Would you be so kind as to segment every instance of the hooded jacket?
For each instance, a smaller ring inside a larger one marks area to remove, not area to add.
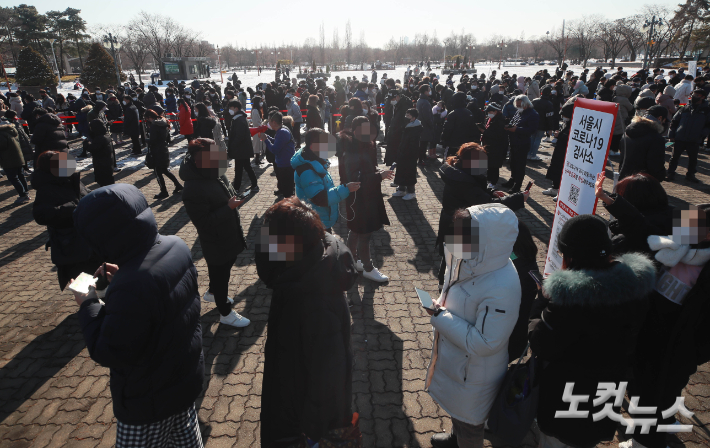
[[[294,154],[291,160],[291,165],[295,171],[294,175],[296,196],[301,200],[311,205],[318,214],[325,228],[330,228],[337,222],[339,210],[338,204],[349,196],[350,192],[345,185],[334,186],[334,182],[328,171],[330,165],[329,161],[317,158],[308,150],[304,147]]]
[[[404,129],[399,145],[397,156],[397,167],[395,174],[394,183],[400,186],[414,186],[417,182],[417,169],[416,165],[419,154],[419,142],[423,131],[423,127],[417,118],[412,122],[408,123]]]
[[[602,441],[613,439],[618,423],[608,418],[593,422],[592,414],[600,411],[605,405],[592,406],[592,400],[579,403],[578,410],[589,411],[587,418],[555,419],[556,410],[570,409],[562,399],[566,383],[574,382],[573,394],[595,396],[599,383],[627,381],[633,358],[636,340],[648,307],[648,295],[653,289],[656,277],[653,263],[645,256],[636,252],[618,256],[612,266],[603,270],[558,270],[545,279],[542,293],[550,299],[536,298],[531,315],[529,339],[533,353],[548,364],[540,374],[540,397],[545,397],[538,405],[537,421],[542,432],[572,446],[590,448]]]
[[[691,95],[693,90],[693,86],[692,81],[684,79],[676,86],[674,98],[679,100],[681,104],[685,104],[689,103],[689,98]]]
[[[105,186],[114,183],[113,174],[113,152],[111,146],[111,140],[107,137],[105,124],[101,120],[95,119],[90,124],[90,129],[91,141],[87,149],[92,155],[93,164],[96,182],[101,186]]]
[[[540,97],[540,89],[538,81],[535,79],[533,79],[527,88],[526,94],[531,101]]]
[[[613,135],[618,135],[623,133],[629,116],[633,114],[634,108],[629,99],[633,89],[627,85],[617,85],[615,91],[615,95],[612,101],[619,105],[614,131]]]
[[[192,119],[192,112],[190,107],[186,104],[181,104],[178,106],[179,110],[178,117],[180,128],[180,134],[188,136],[194,134],[194,129]]]
[[[657,95],[656,99],[656,103],[665,107],[668,109],[668,113],[667,120],[671,120],[676,109],[674,102],[675,89],[669,85],[664,88],[664,92]]]
[[[194,132],[195,138],[202,138],[213,139],[214,136],[213,131],[214,127],[217,125],[217,121],[214,117],[207,115],[209,116],[198,116],[197,120],[194,123]]]
[[[68,146],[65,133],[60,118],[54,114],[47,113],[41,116],[35,121],[35,125],[31,139],[31,143],[35,144],[35,160],[42,152],[50,150],[67,152]]]
[[[159,118],[154,120],[150,126],[150,130],[149,145],[150,151],[153,156],[156,167],[162,166],[168,168],[170,164],[170,155],[167,140],[170,128],[169,122],[167,120]]]
[[[23,111],[23,107],[21,98],[19,96],[17,97],[10,97],[9,99],[10,105],[10,109],[16,112],[16,113],[19,118],[21,114]]]
[[[225,176],[219,176],[218,171],[209,169],[199,169],[195,164],[193,154],[188,154],[180,165],[179,176],[184,182],[182,198],[188,216],[197,230],[203,255],[207,263],[214,266],[223,265],[235,259],[246,247],[246,242],[244,237],[239,213],[237,209],[231,209],[228,205],[230,198],[236,196],[236,192]]]
[[[0,167],[6,170],[22,167],[25,163],[20,145],[19,134],[17,130],[13,124],[8,123],[6,124],[0,124]]]
[[[306,254],[300,262],[287,266],[282,262],[270,262],[267,255],[257,252],[256,266],[259,277],[273,291],[269,308],[268,333],[264,347],[264,370],[261,400],[261,446],[268,447],[276,440],[289,437],[298,438],[303,434],[317,441],[330,430],[348,426],[352,418],[352,381],[353,359],[350,330],[351,320],[345,293],[357,279],[353,257],[345,244],[335,236],[326,233],[325,238]]]
[[[446,269],[443,292],[438,301],[445,310],[430,318],[434,329],[434,342],[425,385],[433,399],[453,418],[472,425],[480,425],[486,420],[507,370],[508,362],[508,341],[517,320],[520,305],[521,287],[515,267],[509,257],[518,234],[518,221],[514,212],[501,204],[487,204],[468,208],[473,220],[478,223],[479,251],[470,259],[460,260],[445,249]]]
[[[665,140],[661,135],[664,126],[654,118],[635,116],[628,127],[624,138],[625,150],[620,172],[620,179],[624,178],[639,172],[646,172],[660,182],[664,180],[666,175],[665,162]]]
[[[447,116],[443,127],[441,139],[444,145],[454,149],[454,153],[463,144],[469,142],[480,142],[480,132],[474,122],[473,115],[466,107],[467,98],[465,93],[461,92],[457,92],[452,99],[452,104],[453,110]]]
[[[150,424],[187,410],[201,392],[204,378],[204,365],[200,319],[200,299],[197,282],[197,273],[188,247],[178,236],[160,236],[153,213],[141,192],[133,185],[118,184],[98,189],[85,196],[76,209],[74,219],[76,229],[104,261],[117,264],[119,268],[107,289],[103,304],[97,299],[86,300],[79,308],[79,320],[91,358],[99,364],[110,369],[110,385],[114,414],[120,422],[135,425]]]

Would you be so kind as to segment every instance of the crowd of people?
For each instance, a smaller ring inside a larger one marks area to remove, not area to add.
[[[260,190],[255,169],[272,163],[277,180],[276,200],[262,217],[254,258],[259,278],[272,290],[265,347],[261,410],[261,447],[333,446],[336,439],[361,443],[352,397],[353,358],[347,295],[359,275],[376,283],[390,280],[372,263],[371,236],[389,224],[381,183],[390,181],[391,197],[415,201],[418,167],[437,168],[444,185],[436,245],[442,258],[438,275],[440,295],[428,309],[434,333],[425,389],[452,418],[454,431],[432,436],[433,447],[483,447],[485,424],[511,360],[531,351],[540,361],[537,415],[541,448],[590,447],[615,436],[617,421],[592,418],[605,404],[577,403],[586,418],[558,419],[555,412],[568,409],[567,385],[574,382],[575,394],[594,396],[600,383],[626,383],[638,406],[655,406],[658,423],[673,424],[675,416],[661,413],[672,406],[698,365],[710,361],[710,345],[704,331],[710,317],[710,233],[707,203],[674,209],[661,183],[673,181],[681,154],[688,152],[687,182],[696,183],[697,155],[710,131],[709,85],[704,74],[593,70],[576,75],[564,65],[551,74],[544,69],[533,76],[467,74],[443,79],[435,74],[408,70],[403,78],[343,79],[284,79],[243,89],[236,73],[225,87],[210,81],[169,83],[163,97],[156,86],[84,89],[78,98],[40,91],[41,100],[23,91],[1,96],[0,165],[18,193],[18,205],[31,201],[26,176],[31,174],[35,222],[47,227],[51,254],[62,290],[83,271],[105,280],[109,286],[75,294],[82,330],[92,359],[110,369],[119,448],[135,442],[202,447],[194,401],[201,394],[204,368],[197,273],[188,247],[179,237],[160,235],[150,206],[138,187],[115,182],[116,147],[131,139],[132,153],[153,170],[160,189],[155,200],[170,197],[164,177],[171,181],[196,229],[210,282],[201,300],[215,303],[222,325],[245,328],[251,321],[235,311],[228,284],[238,257],[247,247],[238,207]],[[541,280],[532,233],[514,212],[525,207],[531,192],[524,188],[527,164],[539,163],[538,149],[544,140],[555,145],[546,175],[552,184],[542,193],[557,198],[574,107],[577,98],[594,98],[619,104],[609,155],[617,161],[621,179],[611,194],[604,191],[605,173],[599,174],[594,192],[613,218],[609,224],[595,215],[580,215],[565,222],[556,243],[563,257],[562,269]],[[73,125],[81,135],[84,155],[92,155],[96,188],[90,192],[81,181],[67,143]],[[628,447],[665,448],[665,433],[654,428],[646,435],[637,429]],[[180,133],[188,143],[177,177],[171,172],[171,148]],[[332,231],[337,221],[345,222],[349,233],[345,242]],[[664,166],[668,141],[674,146],[668,167]],[[502,180],[500,170],[507,161],[511,177]],[[226,175],[230,161],[235,170],[232,181]],[[330,168],[337,157],[337,179]]]

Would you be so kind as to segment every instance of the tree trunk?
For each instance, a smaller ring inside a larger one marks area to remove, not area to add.
[[[80,45],[78,41],[79,40],[75,38],[75,42],[77,49],[77,53],[80,60],[80,67],[83,72],[83,60],[81,56]]]
[[[630,59],[630,62],[635,62],[637,57],[635,49],[632,49],[631,52],[629,59]]]
[[[611,65],[611,69],[614,69],[615,65],[616,56],[613,56],[612,59]]]

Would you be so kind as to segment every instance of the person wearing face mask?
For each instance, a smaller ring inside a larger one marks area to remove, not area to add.
[[[95,178],[96,183],[101,187],[108,185],[114,184],[113,171],[113,153],[111,141],[107,135],[107,130],[104,123],[98,119],[94,119],[89,123],[90,133],[90,142],[88,149],[92,156],[92,160]]]
[[[407,110],[412,107],[412,101],[404,92],[395,88],[389,91],[390,99],[390,103],[393,109],[393,113],[386,134],[387,150],[385,156],[384,163],[389,166],[396,162],[404,128],[409,121],[405,117]]]
[[[561,129],[554,133],[556,141],[550,163],[545,178],[552,181],[552,186],[543,191],[543,195],[552,196],[556,201],[559,190],[561,179],[563,172],[571,125],[571,119],[574,107],[574,100],[565,103],[560,112],[562,119]]]
[[[645,117],[635,116],[625,132],[622,146],[625,148],[623,160],[621,164],[619,178],[622,179],[633,174],[641,172],[647,173],[660,182],[664,180],[666,175],[665,162],[665,140],[662,136],[664,125],[667,121],[667,109],[659,104],[648,109]]]
[[[181,163],[179,174],[184,183],[182,198],[185,210],[196,229],[208,270],[209,286],[203,297],[203,301],[215,303],[220,315],[220,323],[235,327],[246,327],[251,321],[233,310],[234,300],[229,297],[229,286],[230,272],[239,255],[246,247],[238,207],[244,201],[237,198],[237,194],[225,175],[227,167],[227,154],[219,149],[213,139],[197,138],[188,143],[188,153]]]
[[[506,104],[509,100],[505,93],[505,87],[499,84],[500,85],[494,85],[492,93],[490,97],[490,102],[501,104]]]
[[[275,132],[274,138],[263,133],[259,133],[259,137],[265,143],[267,151],[274,155],[275,159],[274,162],[277,181],[277,190],[273,192],[277,196],[289,197],[293,195],[294,189],[294,170],[291,166],[290,162],[295,152],[295,142],[290,130],[284,125],[283,116],[280,112],[275,112],[269,116],[269,128]]]
[[[170,171],[170,153],[168,147],[168,136],[170,129],[170,123],[163,116],[158,114],[154,109],[148,109],[145,114],[146,123],[149,127],[149,151],[153,158],[154,172],[157,181],[160,188],[160,193],[154,196],[154,199],[163,199],[171,196],[168,192],[164,176],[168,177],[171,180],[175,187],[173,194],[177,194],[181,192],[183,188],[179,181]]]
[[[510,258],[518,233],[518,219],[512,210],[501,204],[484,204],[458,210],[453,214],[453,222],[444,238],[444,250],[446,265],[442,294],[434,303],[434,310],[427,309],[435,333],[430,363],[426,375],[425,386],[429,394],[452,418],[453,432],[435,434],[431,439],[432,447],[449,447],[474,448],[483,446],[484,425],[506,373],[508,365],[508,341],[517,321],[521,297],[521,285],[514,265]]]
[[[482,131],[482,137],[481,142],[488,156],[488,161],[487,180],[490,185],[495,186],[499,179],[499,170],[502,166],[505,160],[508,148],[508,138],[505,132],[505,119],[501,111],[500,105],[496,103],[489,103],[485,110],[487,114],[485,123],[485,127]]]
[[[234,180],[232,185],[235,191],[239,192],[241,187],[243,173],[245,170],[252,184],[249,189],[252,195],[259,191],[259,187],[257,183],[257,178],[250,163],[250,159],[255,155],[252,138],[246,116],[242,109],[242,105],[238,100],[232,99],[227,105],[227,111],[230,121],[229,127],[228,154],[228,158],[233,159],[235,168]]]
[[[350,182],[345,185],[342,184],[336,187],[328,170],[330,166],[329,158],[335,154],[335,142],[329,142],[327,133],[319,128],[311,128],[306,133],[304,147],[295,153],[291,160],[291,165],[295,171],[294,177],[296,194],[300,200],[310,205],[318,214],[325,228],[330,230],[337,221],[339,216],[339,203],[360,188],[360,182]]]
[[[700,183],[695,174],[697,170],[697,155],[703,139],[707,137],[710,132],[710,107],[707,103],[705,89],[695,89],[693,93],[689,104],[680,108],[673,117],[670,127],[669,140],[673,142],[673,154],[668,167],[667,181],[673,181],[680,156],[687,151],[688,155],[688,163],[686,181],[694,183]]]
[[[124,133],[129,136],[132,142],[132,155],[142,155],[142,150],[139,137],[141,124],[137,107],[133,103],[132,98],[128,95],[124,95],[123,101],[124,123]]]
[[[91,96],[91,100],[95,103],[99,101],[105,101],[105,97],[100,87],[96,86],[95,91]]]
[[[139,98],[142,94],[142,89],[137,89],[134,91],[130,91],[129,94],[131,98],[139,113],[139,117],[141,121],[140,132],[141,141],[144,146],[147,145],[146,140],[146,131],[147,125],[144,120],[144,116],[147,109],[144,104]]]
[[[435,127],[432,112],[431,93],[431,89],[428,84],[424,84],[419,88],[420,96],[416,104],[419,120],[422,124],[422,131],[420,136],[419,149],[419,163],[424,164],[429,160],[433,161],[436,160],[434,133]]]
[[[528,97],[524,95],[520,95],[515,98],[515,106],[517,111],[510,123],[505,129],[509,133],[510,147],[510,166],[511,176],[510,180],[502,185],[505,188],[510,188],[509,193],[519,192],[521,188],[524,179],[527,160],[527,155],[531,146],[531,136],[538,128],[540,118]]]
[[[186,140],[191,140],[194,133],[194,128],[192,120],[192,112],[191,107],[188,101],[184,98],[180,98],[178,101],[178,121],[180,129],[180,134],[185,136]]]

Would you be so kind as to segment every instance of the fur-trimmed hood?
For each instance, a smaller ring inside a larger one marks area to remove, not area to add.
[[[663,132],[663,126],[659,121],[639,116],[634,116],[631,124],[627,127],[626,134],[631,138],[638,138],[650,133],[654,132],[659,134]]]
[[[543,289],[544,294],[549,297],[552,303],[561,306],[584,306],[588,307],[611,306],[642,299],[653,290],[656,278],[656,272],[652,261],[644,255],[639,253],[628,253],[615,258],[616,264],[609,269],[601,270],[559,270],[550,275],[544,282]]]

